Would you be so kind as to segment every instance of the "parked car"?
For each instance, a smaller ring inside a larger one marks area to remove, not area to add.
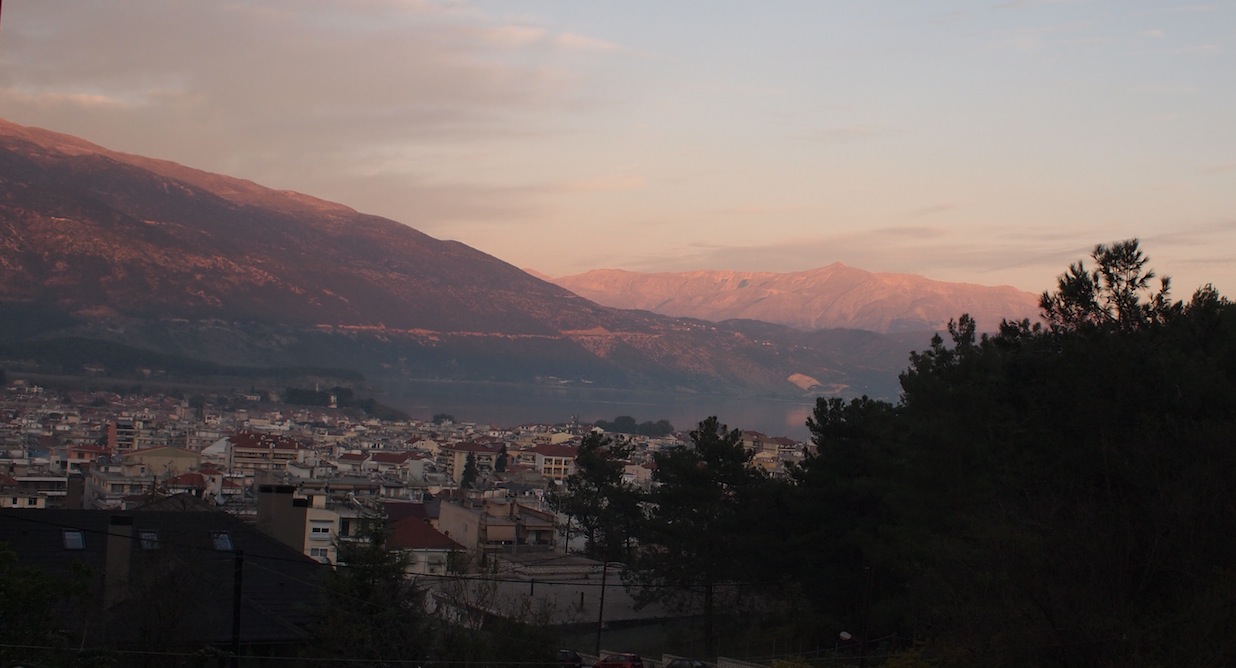
[[[695,658],[674,658],[665,664],[663,668],[711,668],[708,663],[701,659]]]
[[[558,651],[558,668],[583,668],[583,663],[582,658],[577,651],[569,649],[562,649]]]
[[[593,668],[643,668],[644,664],[640,655],[632,653],[618,653],[608,655],[597,662],[593,664]]]

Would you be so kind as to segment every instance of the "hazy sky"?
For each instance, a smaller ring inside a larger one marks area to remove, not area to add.
[[[873,271],[910,272],[941,280],[1013,285],[1039,293],[1096,244],[1138,236],[1157,270],[1172,275],[1178,298],[1211,281],[1230,298],[1236,290],[1236,1],[1032,0],[953,2],[918,0],[687,1],[171,0],[8,0],[0,22],[0,118],[73,134],[109,148],[167,159],[321,197],[405,223],[436,237],[459,240],[521,267],[561,275],[608,266],[643,271],[710,269],[792,271],[838,262]]]

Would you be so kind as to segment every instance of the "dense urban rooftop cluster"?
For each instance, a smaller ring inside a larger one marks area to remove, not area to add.
[[[504,427],[446,420],[383,421],[336,408],[291,406],[253,393],[191,400],[169,396],[98,391],[51,391],[18,379],[7,386],[0,400],[0,507],[128,510],[171,495],[188,494],[276,534],[282,530],[288,543],[323,561],[334,561],[334,538],[355,535],[364,517],[390,514],[399,503],[420,503],[435,533],[402,526],[391,538],[409,549],[441,548],[447,538],[470,552],[519,545],[553,546],[561,542],[544,496],[575,472],[574,461],[580,439],[595,427],[581,423]],[[784,474],[788,463],[802,459],[804,443],[745,431],[743,444],[754,453],[754,462],[775,476]],[[624,468],[626,482],[643,488],[651,484],[652,453],[690,442],[682,433],[659,438],[630,435],[634,446]],[[295,530],[275,529],[277,508],[291,507],[292,498],[312,510]],[[444,559],[422,559],[424,572],[442,569]],[[281,497],[275,490],[289,496],[279,505],[266,499]],[[500,527],[498,508],[508,521]],[[465,521],[456,514],[484,518]]]

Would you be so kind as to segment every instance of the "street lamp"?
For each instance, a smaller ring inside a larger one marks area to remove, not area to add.
[[[851,650],[852,643],[857,643],[859,647],[859,651],[860,659],[859,664],[860,668],[865,668],[866,664],[866,639],[865,634],[861,639],[857,639],[850,633],[846,631],[839,632],[839,639],[845,644],[847,656]]]
[[[858,643],[859,655],[859,668],[867,668],[867,644],[870,633],[870,613],[873,577],[872,569],[868,566],[863,568],[864,582],[860,633],[858,638],[847,631],[841,631],[838,638],[848,645],[853,642]]]

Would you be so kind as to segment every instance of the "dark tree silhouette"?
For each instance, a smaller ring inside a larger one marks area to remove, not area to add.
[[[632,580],[645,588],[638,594],[646,600],[656,599],[682,609],[697,609],[703,617],[705,642],[708,653],[716,652],[715,620],[719,596],[736,592],[725,585],[746,580],[749,574],[748,564],[735,551],[734,537],[755,529],[745,520],[765,478],[761,470],[751,467],[752,454],[743,449],[740,430],[730,430],[711,416],[690,433],[692,445],[655,454],[654,488],[647,498],[648,514],[639,532],[640,554]]]
[[[926,350],[912,355],[899,404],[821,399],[809,424],[819,451],[797,474],[799,500],[834,539],[814,555],[811,568],[830,563],[844,570],[832,585],[816,579],[816,599],[840,603],[829,612],[841,618],[870,592],[873,631],[916,633],[929,649],[952,665],[1228,665],[1236,662],[1236,642],[1228,630],[1236,623],[1235,538],[1224,527],[1236,527],[1236,508],[1227,478],[1236,465],[1236,309],[1207,285],[1187,303],[1170,301],[1167,280],[1151,291],[1152,273],[1135,240],[1096,248],[1092,272],[1078,262],[1060,277],[1058,290],[1041,298],[1047,327],[1027,321],[1002,323],[998,334],[979,337],[973,320],[964,315]],[[853,575],[860,566],[877,573],[872,583]],[[813,582],[803,568],[797,577]]]
[[[479,477],[479,472],[475,454],[470,451],[466,457],[464,469],[461,476],[461,487],[466,488],[473,486],[477,481]]]
[[[625,559],[628,545],[640,513],[638,506],[638,492],[623,481],[624,461],[631,454],[631,446],[625,441],[594,432],[583,438],[575,460],[575,473],[567,478],[563,488],[551,490],[549,500],[553,508],[568,518],[568,533],[577,528],[585,538],[585,555],[596,559],[621,561]]]

